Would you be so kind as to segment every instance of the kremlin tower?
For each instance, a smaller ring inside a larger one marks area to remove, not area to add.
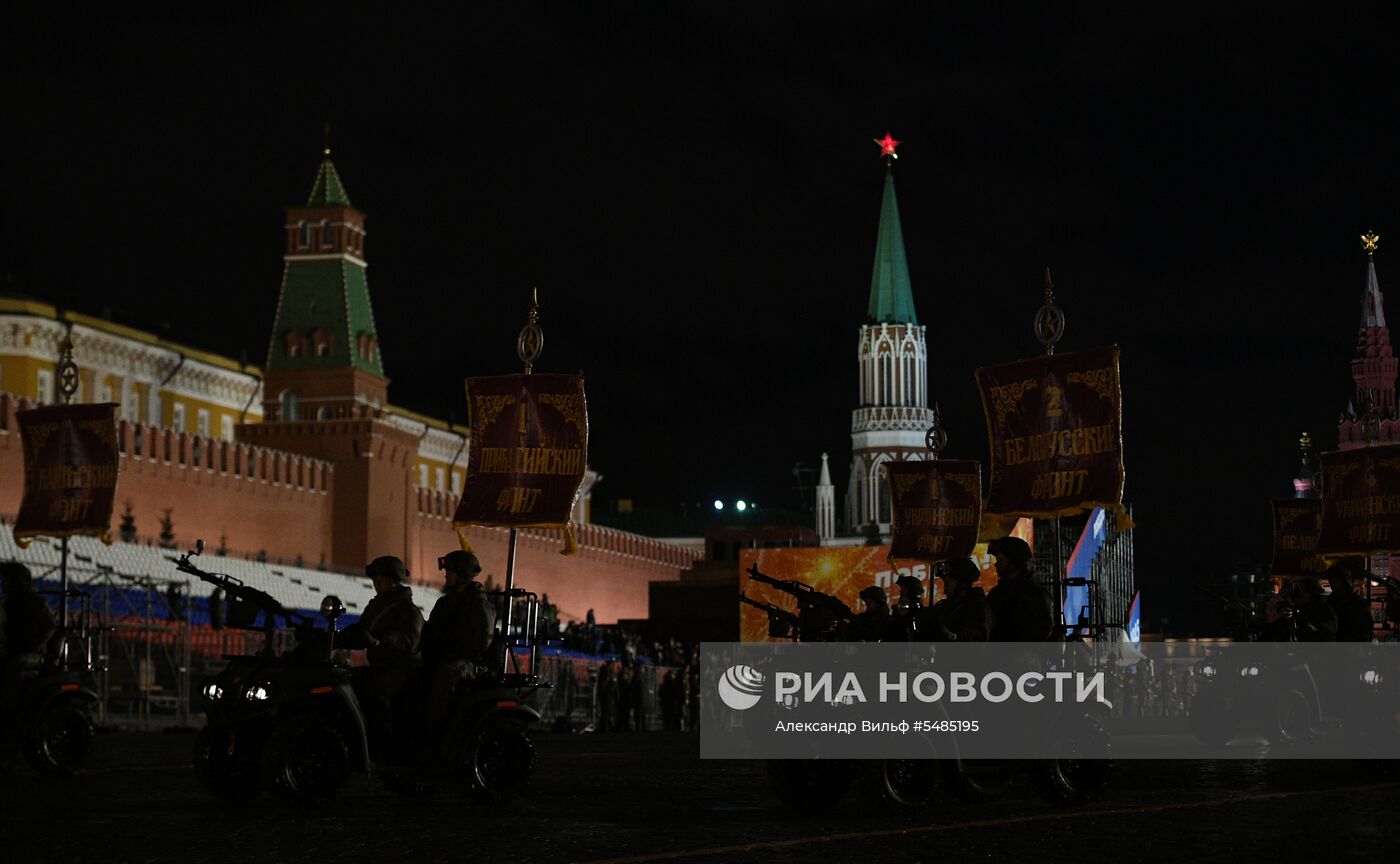
[[[928,459],[924,436],[934,419],[927,396],[927,355],[924,326],[917,323],[891,166],[898,143],[887,134],[879,144],[887,164],[866,321],[860,328],[858,342],[859,400],[852,419],[852,460],[846,506],[846,529],[856,534],[874,522],[882,535],[890,534],[890,494],[884,468],[886,462]]]
[[[366,274],[364,214],[352,206],[327,148],[305,205],[287,209],[283,276],[263,380],[264,422],[239,427],[239,440],[333,462],[336,480],[332,497],[331,565],[356,568],[382,554],[403,555],[417,507],[410,473],[421,437],[391,421],[386,411],[388,380],[384,373]]]
[[[1361,237],[1367,256],[1366,284],[1362,299],[1362,313],[1356,355],[1352,362],[1352,375],[1356,387],[1354,400],[1339,422],[1339,448],[1344,450],[1376,443],[1394,443],[1400,441],[1400,422],[1397,418],[1396,397],[1397,358],[1393,354],[1384,315],[1383,296],[1379,288],[1374,262],[1374,254],[1380,237],[1370,232]]]

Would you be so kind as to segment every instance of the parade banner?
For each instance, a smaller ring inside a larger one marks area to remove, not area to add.
[[[15,539],[25,546],[33,536],[59,537],[96,534],[110,544],[109,533],[119,469],[114,403],[46,406],[17,413],[24,458],[24,481],[22,499],[14,530]]]
[[[1100,505],[1117,513],[1121,524],[1127,519],[1122,500],[1124,481],[1119,354],[1117,347],[1083,352],[1051,355],[977,370],[976,379],[982,397],[991,445],[990,480],[986,511],[994,515],[1039,518],[1069,515]]]
[[[971,555],[977,542],[981,511],[981,467],[979,462],[971,460],[892,462],[885,465],[892,501],[892,529],[891,558],[916,560],[932,563]]]
[[[1293,577],[1320,576],[1326,568],[1324,561],[1317,554],[1319,535],[1319,524],[1323,503],[1320,499],[1289,498],[1273,500],[1274,546],[1271,574],[1275,576]]]
[[[1320,532],[1316,550],[1321,555],[1347,555],[1400,551],[1400,445],[1378,445],[1322,454],[1323,502]]]
[[[465,384],[470,417],[471,443],[463,492],[454,519],[454,526],[535,527],[564,528],[566,555],[575,550],[570,519],[582,484],[587,460],[588,419],[582,375],[535,374],[469,378]]]
[[[760,571],[779,580],[798,580],[843,602],[858,614],[864,608],[858,596],[862,590],[873,585],[885,591],[892,606],[900,593],[895,583],[902,576],[913,576],[922,582],[925,590],[924,601],[927,606],[939,599],[938,586],[933,578],[933,567],[920,562],[890,562],[890,545],[745,549],[740,551],[740,591],[750,598],[792,612],[796,611],[796,599],[771,585],[751,580],[743,571],[756,564]],[[769,635],[767,615],[764,610],[739,602],[740,639],[745,642],[782,641]],[[988,554],[985,543],[977,543],[970,555],[982,571],[976,586],[988,591],[996,584],[997,576],[994,559]],[[1010,532],[1034,546],[1033,523],[1028,519],[1019,519]]]

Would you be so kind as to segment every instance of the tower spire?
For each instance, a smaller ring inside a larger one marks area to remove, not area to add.
[[[898,158],[895,149],[900,143],[887,133],[884,139],[875,139],[887,166],[872,276],[867,316],[870,323],[894,323],[917,324],[892,170],[892,159]]]
[[[343,184],[331,159],[331,150],[328,143],[323,146],[321,161],[305,206],[310,207],[353,207]],[[327,125],[327,142],[329,133]]]
[[[1379,288],[1374,263],[1374,256],[1380,237],[1371,231],[1361,236],[1363,247],[1367,254],[1367,276],[1365,293],[1363,297],[1363,306],[1362,327],[1386,327],[1383,305],[1383,297]]]
[[[1374,258],[1380,238],[1375,232],[1369,231],[1360,236],[1362,247],[1367,256],[1366,277],[1356,354],[1351,365],[1356,390],[1354,404],[1362,409],[1362,418],[1344,418],[1339,428],[1340,445],[1343,449],[1375,442],[1390,443],[1396,430],[1394,422],[1397,407],[1395,386],[1400,364],[1393,352],[1384,313],[1383,297],[1376,274]]]
[[[828,462],[828,454],[824,452],[822,456],[822,462],[819,479],[816,489],[816,527],[820,540],[824,542],[832,539],[835,535],[835,491],[831,480]]]

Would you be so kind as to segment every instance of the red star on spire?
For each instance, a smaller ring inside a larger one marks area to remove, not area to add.
[[[874,141],[881,149],[881,156],[885,157],[887,160],[892,158],[897,159],[896,147],[903,142],[894,139],[888,131],[883,139],[874,139]]]

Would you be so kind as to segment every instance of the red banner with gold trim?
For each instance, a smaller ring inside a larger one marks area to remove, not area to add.
[[[1317,554],[1319,526],[1323,503],[1320,499],[1289,498],[1273,500],[1274,546],[1271,574],[1275,576],[1295,577],[1320,576],[1326,568],[1325,562]]]
[[[105,542],[111,542],[109,533],[119,469],[114,403],[46,406],[17,413],[24,458],[24,489],[14,531],[17,542],[36,536],[101,535]]]
[[[1321,454],[1323,503],[1317,553],[1325,555],[1347,555],[1400,551],[1400,444],[1359,447],[1351,450]]]
[[[454,526],[477,525],[510,527],[568,527],[586,470],[588,430],[587,409],[582,375],[534,374],[470,378],[465,382],[472,434],[464,489],[454,519]],[[566,541],[566,552],[573,544]]]
[[[971,555],[977,543],[981,512],[981,464],[971,460],[938,460],[895,462],[885,464],[892,502],[892,527],[891,558],[919,560],[932,563]]]
[[[993,515],[1038,518],[1068,515],[1099,506],[1116,511],[1121,521],[1126,518],[1122,503],[1124,481],[1119,354],[1117,347],[1040,357],[976,370],[976,379],[983,401],[991,445],[990,479],[986,510]]]

